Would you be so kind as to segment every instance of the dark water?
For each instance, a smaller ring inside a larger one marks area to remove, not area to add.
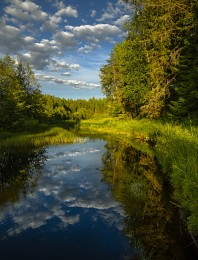
[[[106,142],[98,139],[92,140],[88,139],[84,142],[70,145],[53,146],[34,151],[18,152],[1,152],[0,159],[0,259],[88,259],[187,259],[196,259],[191,242],[186,235],[182,233],[179,215],[164,192],[166,183],[161,175],[155,158],[139,151],[128,144],[112,141]]]

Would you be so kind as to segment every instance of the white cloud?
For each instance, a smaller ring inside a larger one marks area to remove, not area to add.
[[[60,31],[55,34],[54,33],[53,39],[54,37],[54,42],[57,46],[58,44],[62,50],[65,50],[74,48],[77,44],[76,40],[75,39],[74,34],[70,33],[71,32]]]
[[[29,44],[35,42],[35,38],[31,36],[25,36],[24,39],[25,42]]]
[[[57,16],[69,16],[77,18],[78,17],[78,13],[76,9],[72,8],[71,6],[66,6],[68,7],[62,8],[54,15]]]
[[[73,63],[68,63],[64,61],[60,61],[53,59],[51,59],[50,64],[50,70],[52,71],[67,70],[78,70],[80,69],[80,65],[75,63],[71,64]]]
[[[67,84],[69,83],[61,80],[67,80],[66,76],[70,76],[71,71],[75,77],[72,82],[69,82],[70,86],[93,88],[100,86],[91,85],[87,85],[87,82],[99,82],[99,67],[105,60],[104,55],[97,50],[103,47],[103,42],[109,42],[113,43],[117,37],[122,37],[122,31],[119,27],[127,17],[128,12],[124,14],[124,4],[108,4],[107,8],[103,10],[103,14],[99,19],[103,20],[108,19],[107,23],[103,22],[92,24],[86,24],[77,26],[72,23],[74,19],[78,18],[78,11],[76,6],[70,5],[66,5],[64,1],[52,0],[48,0],[49,8],[41,1],[19,0],[5,0],[6,5],[0,21],[0,48],[2,53],[14,54],[18,60],[22,60],[22,62],[31,64],[35,70],[46,70],[49,74],[53,71],[57,78],[53,78],[49,75],[47,79],[60,84]],[[98,17],[98,10],[92,9],[88,9],[84,17],[93,21]],[[98,63],[92,63],[96,58],[100,60],[103,57],[102,61]],[[79,17],[78,22],[81,22],[83,17]],[[94,56],[87,55],[94,51]],[[58,73],[61,77],[64,79],[58,79]],[[106,52],[105,45],[103,54]],[[81,2],[78,7],[81,8]],[[75,58],[71,57],[75,54]],[[47,9],[50,11],[48,14]]]
[[[35,69],[40,70],[44,69],[45,67],[49,65],[51,59],[51,55],[52,56],[58,53],[59,49],[54,43],[53,41],[49,41],[48,39],[44,39],[39,42],[26,44],[26,53],[22,53],[18,55],[21,60],[26,63],[29,63],[34,66]],[[28,39],[30,40],[34,40],[30,37]],[[27,37],[25,39],[27,42]]]
[[[102,22],[110,19],[111,21],[114,17],[114,14],[110,13],[103,13],[101,17],[102,18],[98,18],[97,21]]]
[[[16,27],[8,25],[6,25],[0,22],[0,43],[1,51],[2,49],[5,53],[16,52],[20,51],[24,46],[25,42],[21,34],[20,30]]]
[[[93,89],[101,87],[100,84],[91,83],[79,80],[72,79],[68,80],[63,79],[55,77],[56,76],[52,76],[41,74],[35,74],[37,80],[44,81],[49,81],[54,82],[58,84],[61,84],[72,87],[72,88],[83,89]]]
[[[107,4],[107,8],[102,10],[104,11],[103,12],[100,18],[96,19],[99,22],[106,22],[104,21],[112,22],[112,24],[115,19],[119,19],[125,15],[127,15],[129,14],[129,10],[131,10],[131,8],[130,4],[126,3],[121,0],[117,0],[119,1],[114,5],[110,2]],[[120,25],[119,23],[116,24]]]
[[[44,24],[41,26],[41,30],[46,30],[55,31],[58,27],[60,25],[58,25],[62,20],[62,18],[60,17],[53,16],[49,16],[48,20],[46,20]]]
[[[54,31],[58,28],[60,23],[63,21],[62,16],[71,17],[77,18],[78,17],[78,13],[76,9],[75,9],[70,6],[64,7],[64,3],[63,6],[63,7],[53,15],[49,16],[48,18],[42,26],[41,29],[44,30],[50,30]]]
[[[102,11],[104,11],[101,17],[97,19],[97,21],[102,22],[106,21],[107,20],[112,20],[118,16],[118,15],[122,13],[121,9],[120,8],[119,9],[117,5],[114,7],[112,3],[109,2],[107,5],[107,8],[104,10]]]
[[[101,48],[101,46],[97,44],[92,43],[89,45],[84,45],[84,46],[79,48],[78,51],[86,54],[92,52],[94,49]]]
[[[118,25],[123,26],[126,22],[130,20],[130,16],[129,15],[125,15],[121,17],[115,21],[115,24]]]
[[[44,21],[48,16],[48,14],[42,11],[40,7],[31,1],[27,0],[27,1],[16,0],[12,0],[10,6],[5,7],[4,11],[9,15],[13,16],[20,20],[27,20],[27,21],[31,20],[40,21]]]
[[[70,27],[66,26],[66,29],[71,30],[74,35],[82,40],[94,43],[98,43],[100,41],[108,41],[119,35],[120,35],[121,31],[117,26],[108,24],[97,24],[95,25],[83,25],[74,27],[68,26]]]

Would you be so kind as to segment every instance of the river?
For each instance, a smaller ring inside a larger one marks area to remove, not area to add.
[[[71,260],[80,259],[84,260],[148,259],[195,259],[193,248],[188,236],[183,231],[183,225],[179,218],[179,213],[175,206],[171,203],[170,190],[160,171],[160,167],[154,157],[140,151],[127,143],[113,140],[106,140],[95,138],[85,138],[79,143],[46,147],[35,150],[17,151],[2,151],[0,157],[0,260],[9,259],[43,259],[66,259]]]

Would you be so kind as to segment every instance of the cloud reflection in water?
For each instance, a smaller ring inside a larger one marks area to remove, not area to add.
[[[122,208],[118,203],[113,200],[111,193],[107,184],[101,182],[101,175],[98,169],[102,166],[101,157],[105,150],[103,141],[94,142],[93,140],[88,142],[70,145],[64,145],[51,147],[47,148],[47,160],[43,168],[43,173],[33,193],[27,192],[26,196],[21,196],[20,202],[13,205],[6,205],[0,215],[0,224],[7,221],[13,224],[1,234],[1,240],[20,234],[30,229],[37,230],[44,227],[47,231],[51,232],[67,228],[68,226],[80,224],[82,216],[88,213],[93,225],[98,221],[102,221],[106,225],[110,227],[114,226],[120,231],[123,227],[123,217],[124,213]]]

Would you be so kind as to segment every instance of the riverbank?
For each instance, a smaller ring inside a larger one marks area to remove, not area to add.
[[[11,148],[13,147],[18,148],[28,148],[33,147],[31,148],[41,147],[45,145],[50,145],[66,143],[73,143],[77,141],[79,141],[79,139],[75,134],[68,130],[61,127],[58,127],[52,126],[42,131],[38,129],[39,133],[31,132],[15,132],[17,133],[3,131],[2,129],[0,132],[0,149]]]
[[[121,138],[124,137],[130,138],[139,143],[143,143],[150,147],[154,152],[154,156],[156,156],[161,166],[163,171],[167,179],[167,175],[173,187],[174,192],[172,201],[176,206],[185,210],[187,216],[185,218],[189,232],[194,235],[198,235],[198,202],[197,204],[198,193],[198,131],[197,127],[177,125],[146,120],[129,120],[106,118],[107,119],[95,120],[86,120],[81,122],[81,130],[85,132],[87,131],[113,135]]]
[[[198,235],[198,205],[197,201],[198,195],[198,129],[197,127],[176,125],[168,123],[163,123],[158,121],[140,120],[128,120],[120,118],[104,118],[102,119],[82,120],[80,124],[80,132],[78,137],[73,129],[77,126],[64,124],[59,126],[49,126],[42,129],[38,128],[31,132],[23,132],[13,133],[2,131],[0,131],[0,149],[16,147],[14,148],[39,147],[46,145],[51,145],[65,143],[73,143],[80,140],[80,133],[89,134],[101,134],[101,136],[107,135],[122,139],[126,138],[133,141],[140,148],[156,157],[162,168],[164,175],[171,182],[174,192],[172,200],[174,205],[185,210],[186,214],[185,221],[187,224],[189,232],[194,235]]]

